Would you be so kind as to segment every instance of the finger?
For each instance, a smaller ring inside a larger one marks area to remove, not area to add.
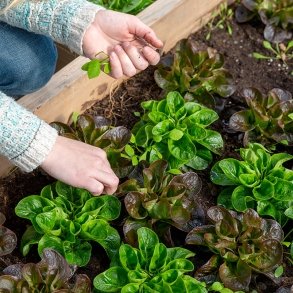
[[[147,61],[136,47],[131,45],[129,42],[123,43],[123,48],[126,53],[137,70],[145,70],[148,66],[149,65],[148,61]]]
[[[154,50],[151,48],[147,46],[142,49],[142,51],[143,55],[148,62],[152,65],[156,65],[160,61],[160,57],[159,53]]]
[[[111,52],[110,55],[110,60],[111,72],[110,74],[113,78],[118,79],[122,77],[123,76],[123,72],[121,64],[117,55],[115,52]]]
[[[86,189],[94,195],[97,196],[102,194],[104,190],[104,186],[98,181],[93,178],[88,178],[84,187]]]
[[[108,194],[113,194],[117,189],[119,182],[119,180],[117,176],[113,173],[109,173],[102,170],[96,170],[94,175],[91,177],[93,178],[100,182],[103,186],[103,188],[107,193]]]
[[[138,19],[136,19],[136,24],[129,27],[130,33],[134,34],[134,35],[143,39],[150,44],[156,48],[162,48],[163,46],[163,42],[158,38],[153,30]]]
[[[118,57],[121,64],[124,75],[131,77],[135,75],[136,73],[136,69],[133,64],[129,57],[127,55],[123,48],[119,45],[116,45],[114,49]]]

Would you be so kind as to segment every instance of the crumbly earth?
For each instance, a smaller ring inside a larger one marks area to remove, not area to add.
[[[262,35],[263,27],[258,23],[239,25],[232,21],[233,35],[229,36],[226,30],[216,30],[212,32],[210,40],[206,40],[207,28],[191,36],[202,48],[212,47],[225,56],[225,67],[233,75],[237,88],[236,93],[225,101],[225,111],[220,111],[220,120],[214,125],[215,129],[221,132],[225,142],[225,149],[222,155],[214,158],[218,160],[226,157],[239,157],[237,150],[242,146],[242,136],[228,129],[228,119],[235,112],[245,107],[239,93],[244,87],[255,87],[265,93],[271,89],[278,87],[287,90],[293,94],[293,76],[289,74],[293,69],[293,61],[284,66],[282,62],[273,60],[257,60],[252,57],[253,52],[268,54],[262,45],[263,39]],[[126,81],[109,96],[96,104],[86,112],[95,115],[103,115],[110,119],[114,125],[122,125],[131,129],[138,118],[133,113],[140,111],[140,102],[151,99],[158,99],[162,97],[162,91],[156,84],[153,77],[155,67],[150,67],[145,71]],[[15,231],[20,239],[28,222],[16,217],[14,213],[15,204],[23,197],[32,194],[38,194],[45,185],[51,183],[53,179],[38,170],[30,174],[23,174],[18,171],[5,178],[0,180],[0,210],[6,214],[7,218],[6,226]],[[253,285],[258,292],[275,292],[278,287],[293,284],[293,270],[289,268],[289,262],[284,262],[287,266],[284,277],[279,285],[275,285],[268,278],[260,277],[252,281]],[[207,180],[209,176],[209,169],[198,173],[203,181],[203,188],[198,200],[205,209],[215,204],[218,188]],[[79,270],[79,272],[86,273],[92,278],[108,266],[108,262],[100,247],[93,245],[93,256],[88,266]],[[35,249],[25,258],[20,255],[18,247],[10,256],[0,258],[0,271],[7,265],[17,262],[24,262],[37,261],[38,257]],[[209,258],[206,252],[199,249],[197,254],[201,256],[195,258],[196,265],[202,264]],[[174,238],[183,245],[185,236],[182,232],[174,231]],[[284,147],[278,150],[293,153],[293,150]],[[292,168],[292,163],[286,167]]]

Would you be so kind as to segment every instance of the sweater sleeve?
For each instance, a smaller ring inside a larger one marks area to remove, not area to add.
[[[9,24],[32,32],[49,36],[56,42],[66,45],[73,51],[81,55],[83,54],[82,45],[82,41],[85,31],[93,21],[98,10],[105,9],[100,6],[96,5],[85,0],[40,0],[36,1],[24,0],[14,7],[9,9],[4,10],[4,13],[0,13],[0,20]],[[4,0],[0,2],[0,9],[4,9],[12,0]]]
[[[51,127],[46,123],[30,112],[21,106],[11,98],[0,92],[0,154],[6,157],[15,165],[19,167],[24,171],[29,172],[39,166],[46,158],[55,143],[57,136],[56,130]]]

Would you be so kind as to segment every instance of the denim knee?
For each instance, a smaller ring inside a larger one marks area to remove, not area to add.
[[[1,91],[10,96],[15,96],[24,95],[36,91],[47,83],[54,73],[56,67],[57,57],[57,50],[53,41],[49,38],[45,36],[32,33],[16,28],[0,22],[0,65],[0,91]]]

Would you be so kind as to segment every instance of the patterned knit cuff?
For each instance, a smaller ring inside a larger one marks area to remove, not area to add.
[[[105,10],[105,8],[96,5],[92,3],[88,2],[85,1],[84,5],[83,6],[79,7],[75,14],[75,16],[71,19],[70,28],[68,39],[67,43],[66,44],[69,48],[80,55],[83,55],[82,41],[86,31],[88,28],[93,22],[95,18],[96,14],[99,10]]]
[[[27,150],[19,156],[10,161],[14,164],[19,167],[26,172],[31,172],[40,165],[45,159],[49,153],[52,149],[56,141],[58,135],[56,130],[49,126],[49,125],[42,121],[39,129],[34,139]]]

